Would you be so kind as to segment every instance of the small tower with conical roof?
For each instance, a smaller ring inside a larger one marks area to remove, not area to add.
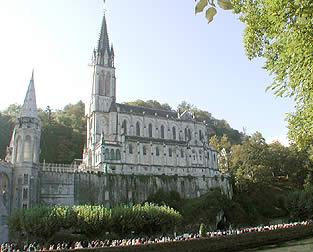
[[[38,171],[40,147],[41,125],[37,112],[36,98],[34,84],[34,71],[32,75],[20,114],[16,122],[11,141],[10,148],[12,149],[11,162],[13,165],[13,195],[12,204],[13,208],[27,208],[32,206],[37,203],[37,191]]]

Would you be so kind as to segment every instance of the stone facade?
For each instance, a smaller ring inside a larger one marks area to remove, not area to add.
[[[93,63],[93,74],[92,93],[87,116],[87,142],[84,150],[82,170],[102,171],[106,174],[137,175],[191,176],[197,178],[201,193],[205,192],[204,187],[200,184],[204,180],[213,187],[218,186],[214,181],[221,180],[221,174],[218,169],[217,154],[213,147],[208,145],[208,133],[205,123],[197,121],[189,111],[167,111],[116,103],[116,83],[113,46],[109,47],[109,41],[106,22],[104,15],[98,46],[94,52]],[[223,186],[225,192],[229,189]]]

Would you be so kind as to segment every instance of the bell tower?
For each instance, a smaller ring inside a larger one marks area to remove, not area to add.
[[[11,141],[10,148],[12,152],[10,156],[10,160],[13,165],[13,209],[18,208],[28,208],[36,204],[38,199],[37,194],[38,169],[39,163],[41,127],[40,118],[38,118],[37,111],[36,98],[34,84],[34,72],[32,75],[21,111],[15,125]]]
[[[108,33],[105,13],[104,13],[98,42],[96,47],[93,52],[92,57],[92,89],[91,98],[87,115],[87,141],[83,159],[85,164],[90,167],[95,167],[96,163],[96,149],[101,141],[101,134],[104,134],[106,139],[110,137],[110,124],[112,115],[112,111],[115,106],[116,98],[116,82],[114,60],[114,52],[113,45],[110,45]]]
[[[97,49],[94,49],[92,58],[93,74],[92,94],[90,106],[90,113],[95,112],[109,112],[112,103],[114,103],[116,99],[116,84],[115,75],[114,58],[114,54],[113,45],[109,46],[109,41],[107,29],[106,19],[104,14],[99,38],[98,43]]]

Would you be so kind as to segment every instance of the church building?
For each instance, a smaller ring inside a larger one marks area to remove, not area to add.
[[[188,111],[170,111],[134,106],[118,103],[116,97],[116,82],[113,45],[110,46],[105,15],[104,14],[97,48],[93,53],[93,73],[91,98],[87,115],[87,141],[83,156],[83,169],[90,169],[111,174],[166,175],[193,176],[210,179],[208,181],[211,185],[215,185],[216,177],[222,176],[218,170],[217,153],[213,147],[208,145],[208,133],[205,123],[197,121],[193,114]]]

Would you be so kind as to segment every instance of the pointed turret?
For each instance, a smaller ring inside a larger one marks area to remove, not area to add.
[[[110,64],[113,68],[114,66],[114,53],[113,44],[111,44],[110,55]]]
[[[38,193],[37,188],[39,159],[40,149],[41,123],[37,113],[36,98],[34,84],[34,72],[33,70],[31,79],[29,83],[27,91],[21,111],[20,115],[17,119],[14,129],[10,146],[8,150],[7,160],[11,162],[13,166],[12,187],[12,209],[33,207],[38,201],[37,197]],[[20,182],[23,177],[23,183]]]
[[[111,44],[111,51],[110,49],[111,56],[115,57],[114,56],[114,53],[113,44]]]
[[[21,119],[22,117],[37,118],[37,111],[36,98],[34,84],[34,72],[33,70],[32,75],[28,88],[24,101],[21,111],[20,115]]]

